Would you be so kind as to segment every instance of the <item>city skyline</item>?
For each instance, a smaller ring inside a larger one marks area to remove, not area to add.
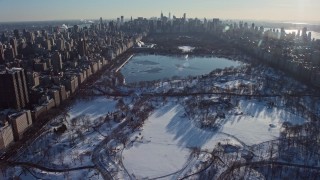
[[[99,17],[106,19],[113,19],[122,15],[127,19],[131,17],[159,17],[161,10],[167,17],[171,12],[171,16],[182,17],[183,13],[187,13],[187,18],[212,18],[216,17],[224,19],[240,19],[261,20],[282,21],[305,22],[320,22],[320,18],[317,14],[317,10],[320,9],[320,2],[315,0],[275,0],[263,1],[245,0],[241,1],[235,0],[217,1],[203,0],[199,1],[191,0],[177,0],[173,2],[167,0],[161,1],[140,0],[136,1],[122,0],[124,1],[108,0],[91,1],[83,0],[72,0],[64,1],[60,0],[54,1],[46,1],[34,0],[26,2],[21,0],[0,0],[0,22],[6,22],[59,20],[96,19]]]

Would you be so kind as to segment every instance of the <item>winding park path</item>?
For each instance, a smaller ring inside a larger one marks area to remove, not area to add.
[[[221,180],[228,179],[228,175],[234,170],[239,168],[247,166],[252,167],[258,167],[268,165],[274,165],[281,166],[294,167],[298,168],[311,169],[315,170],[320,171],[320,167],[304,165],[300,164],[288,163],[284,162],[272,161],[259,161],[255,162],[250,162],[240,163],[242,162],[235,163],[224,171],[223,174],[222,172],[218,178],[218,180]]]
[[[112,131],[109,135],[105,137],[105,139],[98,144],[95,148],[92,153],[92,161],[95,166],[97,169],[102,175],[104,179],[114,179],[111,174],[108,170],[107,165],[102,163],[101,158],[102,155],[101,152],[106,145],[115,137],[120,136],[122,132],[122,129],[126,127],[130,122],[132,120],[128,117],[125,117],[123,121],[114,129]],[[142,102],[146,101],[149,99],[140,100],[142,101],[135,104],[135,106],[140,106]],[[128,176],[130,177],[129,173]]]
[[[106,145],[107,145],[110,140],[112,140],[112,137],[115,137],[117,133],[121,131],[121,129],[128,125],[129,121],[126,117],[125,120],[118,126],[102,141],[97,145],[93,151],[92,156],[92,161],[97,169],[102,175],[104,179],[113,179],[113,178],[110,173],[107,169],[106,165],[104,164],[100,161],[101,153],[100,153],[104,147]]]
[[[19,162],[9,161],[5,161],[0,163],[0,167],[3,166],[12,166],[10,167],[20,166],[29,168],[33,168],[48,172],[65,172],[81,170],[86,169],[96,169],[96,167],[94,166],[85,166],[70,168],[51,168],[47,167],[32,163],[28,162]]]

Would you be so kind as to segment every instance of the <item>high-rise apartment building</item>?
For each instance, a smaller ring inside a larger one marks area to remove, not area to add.
[[[4,57],[4,49],[2,44],[0,42],[0,64],[3,64],[5,60]]]
[[[11,69],[7,69],[3,71],[0,72],[0,108],[11,108],[20,110],[20,109],[24,108],[28,105],[29,101],[29,98],[25,73],[24,69],[18,68],[13,68]]]
[[[86,44],[85,40],[86,39],[82,38],[81,39],[78,43],[78,51],[81,56],[87,55]]]
[[[53,69],[55,72],[59,72],[62,71],[63,65],[61,55],[59,52],[55,52],[52,57],[51,64],[52,62]]]
[[[18,54],[17,46],[18,48],[18,46],[16,38],[11,38],[10,41],[10,45],[11,45],[13,50],[14,56],[15,58]]]
[[[0,122],[0,150],[4,149],[10,145],[10,143],[12,143],[14,139],[12,128],[8,123],[9,122]]]
[[[56,44],[56,46],[57,50],[62,51],[64,51],[65,42],[64,39],[61,38],[57,39]]]
[[[9,121],[12,127],[13,135],[15,140],[17,141],[21,139],[25,131],[32,126],[32,119],[30,110],[25,110],[20,112],[12,114],[9,117]]]
[[[15,53],[14,50],[10,44],[9,47],[8,45],[4,52],[4,58],[9,61],[13,61],[15,57]]]

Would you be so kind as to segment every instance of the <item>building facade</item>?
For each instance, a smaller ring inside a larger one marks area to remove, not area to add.
[[[12,127],[12,129],[15,141],[16,141],[20,140],[23,136],[23,134],[28,128],[32,126],[32,121],[31,114],[30,110],[26,110],[24,111],[10,115],[9,117],[9,121]]]
[[[13,133],[11,126],[10,126],[7,121],[4,125],[0,127],[0,150],[1,150],[8,147],[13,141],[14,140]]]
[[[0,108],[11,108],[15,109],[20,110],[28,105],[29,101],[29,97],[28,92],[26,79],[24,70],[20,68],[14,68],[12,69],[8,69],[4,71],[0,72]]]

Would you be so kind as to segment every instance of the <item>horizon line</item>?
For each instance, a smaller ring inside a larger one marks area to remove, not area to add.
[[[303,25],[320,25],[320,20],[307,20],[303,21],[299,20],[283,20],[263,19],[252,19],[242,18],[244,19],[238,18],[219,18],[220,20],[227,21],[252,21],[278,23],[288,24]],[[51,22],[58,21],[56,22],[63,21],[73,21],[90,20],[94,20],[99,21],[99,19],[100,17],[96,18],[90,18],[82,19],[84,18],[74,19],[57,19],[37,20],[21,20],[1,21],[0,19],[0,23],[19,23],[38,22]],[[195,18],[199,19],[203,19],[205,18],[210,20],[211,19],[216,18],[214,17],[209,18],[205,17],[201,18],[195,17],[191,17],[186,19],[195,19]],[[105,20],[111,21],[112,20],[116,20],[117,18],[118,17],[112,18],[105,18],[101,17]],[[151,16],[153,17],[143,17],[144,18],[149,19],[156,18],[160,18],[156,16]],[[136,18],[141,17],[143,16],[137,16],[133,19],[138,19]],[[125,18],[125,20],[130,20],[130,18]],[[134,16],[129,16],[132,17]]]

